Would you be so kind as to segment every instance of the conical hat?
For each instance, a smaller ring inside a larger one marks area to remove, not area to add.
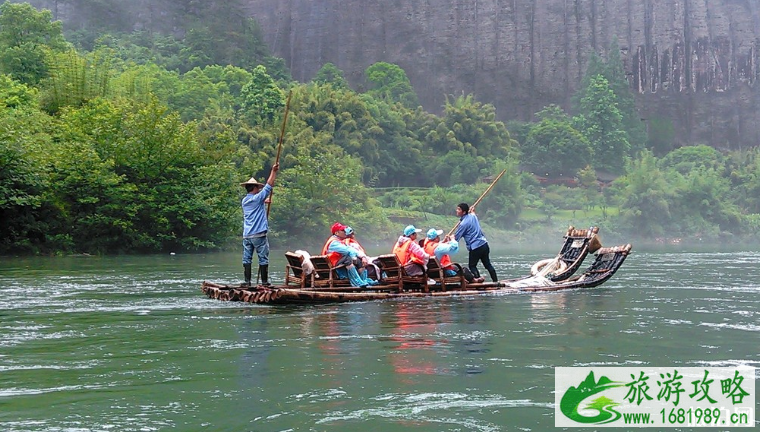
[[[264,184],[257,181],[256,180],[253,176],[252,178],[251,178],[247,181],[240,184],[241,186],[252,185],[264,186]]]

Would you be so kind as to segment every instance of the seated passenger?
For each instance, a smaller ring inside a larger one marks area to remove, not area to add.
[[[417,235],[421,230],[416,228],[412,225],[408,225],[403,231],[403,235],[399,237],[396,244],[394,245],[393,252],[396,256],[408,275],[413,276],[420,276],[426,274],[428,261],[430,256],[416,241]]]
[[[451,240],[447,235],[442,243],[439,238],[444,232],[431,227],[426,234],[426,237],[423,244],[423,249],[430,255],[434,255],[440,264],[445,276],[453,276],[457,275],[457,269],[452,263],[450,255],[458,252],[459,247],[458,242]]]
[[[331,227],[332,236],[328,238],[323,247],[321,253],[326,256],[333,267],[344,265],[346,266],[335,271],[340,278],[348,278],[352,286],[364,288],[369,285],[376,285],[377,282],[360,276],[357,270],[355,261],[361,262],[358,250],[344,243],[346,236],[345,231],[346,227],[342,224],[337,222]]]
[[[359,272],[362,277],[379,281],[381,273],[378,266],[374,263],[374,259],[366,254],[365,250],[355,238],[355,231],[349,226],[345,227],[346,238],[344,241],[347,246],[351,246],[359,251],[359,257],[362,262],[354,262],[358,269],[362,269]]]
[[[365,250],[355,238],[355,232],[350,226],[346,226],[344,231],[346,236],[345,241],[344,241],[346,245],[353,247],[359,251],[362,255],[366,256]]]
[[[440,238],[444,231],[431,228],[427,233],[423,244],[423,248],[429,255],[434,255],[440,264],[445,276],[448,277],[455,276],[464,273],[465,279],[469,282],[474,282],[474,278],[469,270],[456,263],[452,262],[450,255],[457,253],[459,248],[458,242],[450,238],[450,236],[446,235],[441,243]]]

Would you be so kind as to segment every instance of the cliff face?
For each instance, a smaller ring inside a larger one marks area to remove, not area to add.
[[[344,71],[355,89],[363,80],[363,71],[374,62],[383,61],[398,64],[406,71],[425,108],[438,113],[447,94],[474,93],[479,100],[494,104],[501,119],[527,120],[549,102],[569,107],[569,100],[579,84],[592,50],[604,56],[615,36],[643,118],[671,118],[681,144],[706,143],[723,149],[756,146],[760,141],[760,90],[755,84],[760,77],[760,3],[756,0],[305,0],[246,0],[251,14],[259,20],[272,53],[285,59],[297,81],[308,81],[324,63],[331,62]]]
[[[632,90],[636,92],[642,119],[671,118],[680,144],[706,143],[719,148],[738,148],[760,144],[760,52],[760,0],[233,0],[245,5],[262,27],[266,41],[274,54],[285,59],[295,79],[308,82],[325,62],[331,62],[344,71],[352,86],[360,90],[364,70],[378,60],[398,64],[406,71],[425,108],[440,113],[446,94],[474,93],[478,100],[494,104],[501,119],[527,120],[547,104],[554,103],[567,108],[584,72],[591,52],[606,55],[613,37],[617,38]],[[113,2],[135,16],[133,27],[176,31],[173,21],[179,14],[192,13],[193,1],[135,0],[129,4]],[[58,19],[75,24],[93,14],[100,18],[116,10],[92,11],[92,3],[79,0],[31,0],[32,5],[52,9]]]

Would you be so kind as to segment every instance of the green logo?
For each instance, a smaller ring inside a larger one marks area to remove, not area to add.
[[[622,415],[613,408],[620,404],[602,395],[594,399],[582,408],[585,410],[594,410],[599,413],[593,417],[585,416],[579,413],[579,408],[585,400],[606,390],[617,387],[621,387],[625,385],[611,380],[605,376],[601,376],[598,382],[596,382],[593,371],[576,387],[570,387],[563,396],[560,403],[560,410],[567,417],[577,422],[587,424],[603,424],[612,422],[620,419]]]

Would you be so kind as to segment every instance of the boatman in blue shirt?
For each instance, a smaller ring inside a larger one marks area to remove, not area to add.
[[[482,231],[477,217],[474,212],[471,212],[468,204],[464,203],[459,203],[456,209],[457,216],[461,219],[455,233],[455,240],[459,241],[460,238],[464,238],[467,250],[469,251],[468,267],[475,278],[475,282],[483,282],[484,278],[481,277],[477,267],[478,261],[481,261],[488,272],[493,282],[498,281],[496,272],[490,260],[490,249],[487,241]]]
[[[251,286],[251,272],[253,251],[257,253],[262,286],[269,286],[268,275],[268,265],[269,245],[267,237],[268,226],[267,213],[265,203],[272,190],[279,164],[275,163],[272,167],[266,184],[259,183],[253,177],[240,185],[246,188],[247,194],[242,200],[243,220],[243,256],[242,261],[244,270],[245,286]]]

